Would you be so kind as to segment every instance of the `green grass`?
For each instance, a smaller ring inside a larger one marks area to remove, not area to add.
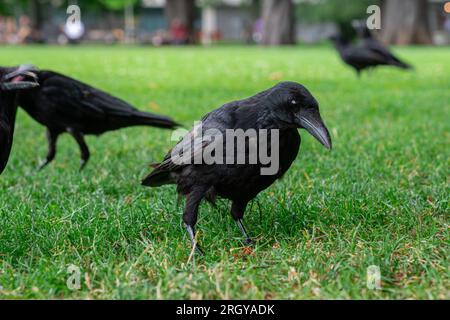
[[[181,223],[182,207],[177,206],[175,188],[170,186],[154,189],[141,188],[139,179],[150,170],[146,164],[160,160],[171,145],[170,132],[149,128],[131,128],[87,139],[93,154],[85,172],[78,173],[79,151],[74,141],[68,136],[61,137],[56,161],[41,173],[35,170],[47,151],[44,128],[19,111],[14,145],[8,168],[0,178],[0,298],[189,299],[264,299],[430,298],[449,299],[449,129],[450,73],[449,48],[396,48],[396,53],[417,67],[412,73],[384,67],[358,80],[352,71],[341,63],[334,51],[327,47],[297,47],[277,49],[249,47],[184,48],[68,47],[7,47],[0,50],[0,65],[11,65],[28,62],[68,74],[116,94],[142,109],[170,115],[188,126],[207,112],[231,100],[247,97],[282,80],[295,80],[307,86],[320,102],[322,115],[332,134],[334,150],[330,153],[304,132],[300,154],[287,175],[260,195],[249,207],[246,214],[247,227],[257,241],[251,253],[243,249],[240,234],[229,213],[229,202],[220,200],[216,209],[203,203],[199,219],[200,241],[208,255],[188,262],[190,245]],[[383,290],[369,290],[366,285],[366,272],[369,265],[380,266]],[[82,274],[80,290],[72,291],[66,287],[70,263],[80,267]]]

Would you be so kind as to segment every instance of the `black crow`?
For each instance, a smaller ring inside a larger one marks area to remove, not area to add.
[[[364,21],[356,21],[353,25],[357,32],[357,34],[361,41],[360,46],[371,51],[383,56],[385,60],[389,62],[388,64],[394,66],[405,69],[411,69],[412,66],[404,62],[403,62],[391,53],[388,48],[375,38],[372,33],[368,28]]]
[[[18,103],[30,116],[47,128],[48,152],[46,159],[40,166],[41,170],[55,158],[57,138],[61,134],[67,132],[74,138],[80,147],[81,155],[81,166],[80,170],[84,168],[90,156],[89,150],[83,135],[90,134],[99,135],[105,132],[131,126],[151,126],[170,129],[176,128],[178,124],[168,117],[139,111],[126,102],[103,91],[59,73],[44,70],[37,72],[39,87],[18,95]]]
[[[405,65],[397,62],[390,57],[384,54],[379,51],[363,46],[356,46],[352,45],[349,41],[341,36],[332,36],[330,38],[343,61],[347,64],[354,68],[359,76],[362,70],[375,67],[382,65],[396,66],[402,68],[409,68]]]
[[[29,65],[23,65],[19,67],[7,68],[0,68],[0,175],[4,170],[8,161],[12,145],[17,107],[16,98],[17,91],[28,89],[38,86],[34,67]]]
[[[155,169],[141,183],[146,186],[156,187],[166,184],[176,184],[178,193],[186,198],[183,220],[192,244],[198,249],[195,240],[195,227],[200,202],[204,199],[212,202],[217,195],[232,201],[231,214],[248,243],[252,242],[243,225],[243,218],[247,203],[285,174],[297,156],[300,145],[300,137],[297,128],[304,128],[327,148],[331,150],[331,139],[328,131],[321,118],[317,101],[304,86],[293,82],[283,82],[250,98],[228,103],[206,115],[164,159],[161,163],[154,165]],[[227,153],[228,146],[227,142],[235,138],[225,138],[229,129],[233,132],[248,132],[254,130],[263,133],[265,128],[270,138],[259,135],[253,139],[253,144],[259,144],[258,150],[264,145],[273,157],[278,152],[278,168],[270,174],[262,174],[262,169],[267,167],[267,161],[262,161],[260,157],[253,163],[249,162],[250,138],[245,140],[244,147],[232,144],[233,150],[231,156]],[[246,163],[232,164],[228,162],[200,163],[195,160],[199,155],[205,155],[209,147],[208,152],[217,153],[222,149],[225,157],[235,158],[241,152],[245,157]],[[220,141],[225,141],[225,145],[211,152],[211,145],[221,146]],[[267,145],[278,133],[276,144]],[[217,134],[207,133],[211,130]]]

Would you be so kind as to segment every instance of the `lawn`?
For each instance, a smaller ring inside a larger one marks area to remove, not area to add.
[[[320,103],[322,115],[332,135],[334,149],[330,153],[304,131],[300,155],[284,178],[259,195],[248,208],[246,215],[247,227],[257,243],[250,249],[244,248],[240,234],[229,213],[229,202],[220,199],[216,208],[205,203],[201,206],[198,226],[200,241],[207,254],[189,261],[190,243],[181,222],[182,206],[178,205],[174,186],[151,189],[140,187],[140,179],[150,170],[147,164],[160,160],[171,145],[170,132],[151,128],[131,128],[87,139],[93,155],[85,171],[79,173],[79,150],[73,139],[66,135],[61,138],[56,161],[39,174],[35,169],[46,154],[45,130],[21,110],[18,115],[14,145],[8,168],[0,178],[0,298],[177,299],[311,299],[421,298],[449,299],[449,174],[450,48],[395,48],[396,53],[417,68],[411,72],[384,67],[358,80],[353,71],[343,65],[331,47],[296,47],[277,49],[226,46],[206,48],[84,47],[3,47],[0,52],[0,65],[13,65],[26,62],[65,73],[111,92],[144,110],[167,114],[188,126],[207,112],[231,100],[247,97],[282,80],[294,80],[308,87]],[[367,267],[377,265],[381,273],[381,290],[370,290],[366,284]],[[67,285],[69,265],[76,265],[81,273],[80,290],[70,290]]]

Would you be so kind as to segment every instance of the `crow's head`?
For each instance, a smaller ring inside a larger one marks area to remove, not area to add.
[[[38,86],[37,79],[36,70],[33,66],[27,65],[22,65],[22,66],[10,68],[0,68],[0,175],[6,166],[9,156],[12,144],[14,129],[14,125],[17,106],[16,103],[16,92]]]
[[[369,29],[368,28],[365,20],[356,20],[352,21],[352,26],[355,30],[356,31],[358,36],[362,38],[372,38],[372,35]]]
[[[7,68],[1,67],[0,70],[0,91],[4,92],[7,91],[12,91],[32,88],[38,86],[38,78],[36,74],[37,70],[34,66],[30,65],[22,65],[18,67],[11,67]]]
[[[328,131],[320,115],[318,103],[309,91],[303,86],[294,82],[282,82],[271,89],[268,93],[267,98],[270,102],[271,107],[270,113],[272,118],[280,129],[287,128],[302,128],[306,130],[328,149],[331,149],[332,145],[331,139]]]

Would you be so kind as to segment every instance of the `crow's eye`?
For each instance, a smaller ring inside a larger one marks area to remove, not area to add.
[[[297,100],[293,99],[290,101],[291,105],[295,105],[294,106],[298,104]]]

